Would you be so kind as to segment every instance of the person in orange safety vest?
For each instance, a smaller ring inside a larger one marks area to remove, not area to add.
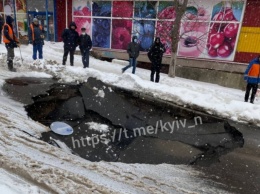
[[[43,59],[43,54],[44,36],[44,30],[42,26],[39,23],[37,18],[34,18],[32,23],[31,23],[30,27],[28,31],[29,44],[32,44],[33,46],[33,55],[32,57],[35,61],[37,58],[37,51],[38,53],[38,57],[39,59]]]
[[[15,69],[13,67],[13,60],[15,55],[14,54],[14,48],[17,48],[19,46],[19,42],[13,30],[13,25],[14,19],[10,16],[8,15],[6,18],[6,22],[3,27],[3,33],[2,31],[3,37],[3,41],[5,44],[7,51],[7,61],[8,69],[11,71],[15,71]]]
[[[248,102],[250,91],[252,89],[251,97],[250,99],[250,103],[254,103],[255,96],[258,88],[258,83],[260,83],[260,55],[251,61],[250,62],[245,72],[244,76],[244,80],[248,81],[247,82],[247,84],[245,96],[245,102]]]

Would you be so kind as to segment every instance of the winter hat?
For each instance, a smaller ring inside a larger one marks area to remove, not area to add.
[[[71,22],[70,24],[70,28],[72,26],[74,26],[76,30],[77,28],[76,23],[75,22]]]
[[[6,23],[11,25],[14,20],[11,16],[8,15],[6,18]]]
[[[156,37],[155,40],[156,43],[158,39],[160,43],[160,38],[158,37]]]
[[[38,19],[37,18],[33,18],[33,22],[38,22]]]

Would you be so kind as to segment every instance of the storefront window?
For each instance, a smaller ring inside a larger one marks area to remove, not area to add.
[[[166,48],[166,55],[171,55],[171,33],[178,10],[176,11],[172,1],[149,1],[145,0],[135,1],[92,1],[88,0],[84,1],[73,0],[73,18],[78,26],[79,33],[81,27],[87,28],[87,33],[91,35],[93,40],[93,46],[97,47],[113,49],[121,49],[125,50],[133,35],[137,36],[142,51],[147,51],[152,44],[156,36],[160,37],[162,42]],[[187,8],[182,20],[180,30],[180,40],[178,44],[178,56],[215,59],[233,61],[239,32],[244,11],[245,1],[237,0],[228,1],[214,0],[213,1],[203,0],[197,1],[189,0]]]

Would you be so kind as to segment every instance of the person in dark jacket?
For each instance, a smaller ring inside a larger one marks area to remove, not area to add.
[[[75,23],[76,22],[71,22],[69,26],[69,29],[65,29],[62,34],[62,38],[64,43],[64,52],[62,64],[65,65],[67,65],[66,64],[68,53],[70,53],[70,65],[73,66],[74,64],[74,55],[77,45],[78,47],[79,35],[77,31],[76,32],[77,27]]]
[[[33,55],[32,57],[35,61],[37,58],[37,53],[38,51],[39,59],[43,59],[43,54],[44,36],[44,30],[43,28],[39,23],[37,18],[34,18],[32,23],[31,24],[29,29],[28,30],[29,45],[30,44],[34,45],[33,46]]]
[[[79,38],[79,46],[81,53],[82,57],[83,67],[85,68],[89,67],[89,52],[92,47],[92,42],[90,37],[87,33],[86,35],[86,28],[81,28],[81,34]]]
[[[3,27],[3,41],[5,44],[7,51],[7,61],[8,69],[11,71],[15,71],[15,69],[13,67],[13,60],[15,55],[14,54],[14,48],[17,48],[19,46],[19,42],[13,30],[13,25],[14,19],[10,16],[8,15],[6,18],[6,22]]]
[[[2,30],[4,23],[4,19],[2,15],[0,13],[0,45],[2,42]]]
[[[132,72],[134,74],[135,74],[136,66],[136,60],[139,55],[139,44],[137,42],[137,36],[133,36],[132,40],[133,41],[129,43],[127,48],[127,52],[129,55],[129,65],[125,66],[127,67],[122,68],[122,73],[123,73],[129,68],[132,66],[133,67]]]
[[[247,84],[245,96],[245,102],[248,102],[249,96],[251,89],[252,89],[251,97],[250,99],[250,103],[254,103],[255,96],[258,88],[258,83],[260,83],[260,54],[259,56],[251,61],[250,62],[244,74],[244,80],[248,81],[247,82]]]
[[[153,83],[154,81],[154,75],[156,71],[156,75],[155,82],[157,82],[158,83],[160,78],[160,74],[162,58],[163,54],[166,50],[164,46],[161,42],[159,37],[156,37],[154,42],[150,48],[148,52],[148,57],[152,64],[151,67],[151,72],[150,79]]]

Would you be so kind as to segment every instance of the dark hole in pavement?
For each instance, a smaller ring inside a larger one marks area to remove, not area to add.
[[[74,133],[68,136],[64,136],[56,134],[51,131],[42,134],[42,140],[50,143],[56,146],[64,148],[64,143],[73,153],[91,161],[117,161],[127,163],[141,163],[158,164],[162,163],[210,165],[218,160],[220,156],[244,145],[244,141],[242,133],[232,126],[226,121],[191,109],[180,107],[168,102],[158,100],[147,95],[108,85],[100,81],[93,78],[89,78],[87,83],[79,84],[74,83],[68,84],[58,83],[50,79],[22,78],[7,79],[4,88],[12,97],[26,104],[25,108],[31,118],[47,126],[56,121],[61,121],[65,122],[73,127]],[[19,90],[26,91],[24,95],[18,95]],[[25,90],[24,86],[31,86]]]

